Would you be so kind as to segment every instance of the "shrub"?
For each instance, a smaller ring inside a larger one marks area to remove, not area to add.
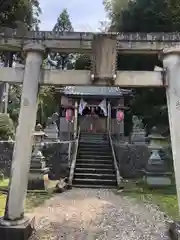
[[[15,130],[14,125],[12,120],[9,116],[8,114],[0,113],[0,140],[8,140],[9,138],[13,138],[14,136]]]

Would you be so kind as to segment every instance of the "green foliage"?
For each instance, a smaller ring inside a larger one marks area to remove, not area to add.
[[[75,64],[74,68],[75,66],[75,70],[90,70],[91,66],[91,61],[89,57],[90,56],[87,56],[82,54],[80,55],[76,58]]]
[[[69,15],[67,11],[67,9],[64,9],[60,14],[57,20],[57,22],[54,27],[53,30],[53,31],[60,32],[72,32],[73,30],[73,29],[70,19]]]
[[[105,0],[104,2],[105,8],[107,12],[111,22],[111,30],[119,32],[165,32],[180,31],[180,0],[135,0],[130,1],[118,0]],[[131,103],[132,108],[129,114],[136,114],[142,117],[144,122],[149,130],[153,125],[160,126],[158,125],[164,126],[164,130],[167,130],[168,124],[168,119],[166,102],[165,89],[142,88],[144,89],[136,89],[135,97]],[[158,55],[139,55],[137,54],[129,55],[122,54],[118,56],[118,70],[124,70],[153,71],[155,66],[158,66],[162,67],[162,63],[158,59]]]
[[[11,138],[14,137],[14,131],[15,131],[13,122],[11,118],[6,114],[2,113],[0,113],[0,136],[1,140],[8,140],[10,136]]]
[[[162,211],[167,215],[172,218],[176,220],[179,218],[178,205],[176,190],[176,188],[174,185],[163,189],[150,189],[140,184],[138,188],[138,186],[132,189],[131,191],[123,193],[125,194],[125,195],[134,199],[139,202],[143,202],[157,205],[161,211]]]
[[[39,3],[39,0],[12,0],[14,1],[8,0],[0,0],[0,26],[2,27],[17,28],[22,34],[26,32],[28,29],[37,30],[40,22],[39,17],[41,11]],[[12,105],[14,105],[14,101],[10,107],[10,114],[13,120],[16,122],[18,117],[19,109],[14,106],[13,108]],[[1,53],[0,52],[1,57],[6,58],[5,63],[6,66],[11,66],[13,56],[13,52],[12,54],[6,53],[7,54]],[[3,109],[2,104],[4,88],[4,84],[0,84],[0,108]],[[16,102],[15,100],[15,105],[17,105],[17,101]]]
[[[111,21],[111,30],[115,30],[116,32],[117,24],[118,24],[122,21],[121,20],[122,15],[121,15],[123,11],[124,10],[128,8],[128,1],[126,0],[105,0],[103,1],[105,9],[106,10]]]
[[[65,32],[70,32],[74,31],[72,25],[67,9],[64,9],[60,14],[55,25],[53,29],[53,31],[58,32],[64,33]],[[71,70],[72,66],[72,55],[70,54],[60,53],[58,54],[54,54],[53,59],[53,60],[57,60],[57,68],[63,68],[61,69],[70,68]]]
[[[41,87],[39,92],[38,103],[37,121],[38,123],[45,124],[47,121],[48,117],[52,115],[53,113],[57,111],[57,102],[55,96],[55,91],[54,87]]]
[[[8,0],[4,1],[5,0],[0,0],[0,22],[1,26],[16,28],[17,27],[17,23],[20,22],[22,23],[29,28],[35,28],[38,26],[39,22],[39,15],[41,12],[41,11],[38,0],[16,0],[12,1]]]
[[[20,108],[20,103],[21,97],[22,87],[18,85],[13,85],[10,87],[9,96],[9,101],[8,108],[8,112],[15,125],[16,127],[17,125],[18,119]]]

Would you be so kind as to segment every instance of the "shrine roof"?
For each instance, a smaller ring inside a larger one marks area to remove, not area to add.
[[[102,97],[110,97],[115,98],[122,97],[126,95],[132,96],[132,90],[122,89],[120,87],[114,86],[108,86],[110,87],[102,86],[67,86],[59,89],[59,90],[62,95],[82,97],[80,96],[89,96],[93,97],[97,96]]]

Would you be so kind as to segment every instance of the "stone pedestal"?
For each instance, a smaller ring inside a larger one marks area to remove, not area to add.
[[[138,118],[138,117],[134,115],[132,120],[133,122],[133,128],[131,138],[131,143],[134,144],[145,144],[145,143],[146,137],[145,139],[146,134],[145,129],[144,131],[142,120]]]
[[[11,221],[13,222],[5,221],[2,217],[0,220],[0,239],[5,240],[28,240],[32,234],[33,230],[33,225],[31,221],[28,218],[24,217],[23,221]]]
[[[133,144],[145,144],[145,136],[146,134],[144,130],[134,130],[132,134],[131,141]]]
[[[54,141],[58,141],[58,128],[56,124],[54,123],[53,123],[49,125],[44,129],[45,134],[46,132],[47,138],[46,137],[47,141],[53,142]]]

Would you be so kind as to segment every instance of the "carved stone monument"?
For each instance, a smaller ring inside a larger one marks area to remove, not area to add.
[[[45,158],[42,153],[41,150],[43,146],[43,139],[45,135],[45,133],[41,131],[37,131],[35,132],[34,133],[34,137],[35,143],[34,150],[32,154],[30,169],[28,180],[28,189],[31,190],[44,190],[46,189],[45,184],[45,179],[49,178],[48,177],[49,168],[46,168],[45,166],[45,162],[44,160]]]
[[[133,144],[145,144],[145,137],[146,133],[143,126],[142,119],[140,119],[136,116],[134,115],[132,120],[133,122],[133,128],[132,132],[131,141]]]
[[[44,129],[44,133],[45,132],[47,136],[47,140],[51,142],[52,141],[57,141],[58,139],[58,128],[56,122],[58,118],[59,114],[58,116],[58,113],[54,113],[51,117],[48,118],[48,120],[46,128]]]
[[[171,178],[172,172],[170,172],[168,165],[162,157],[163,150],[162,143],[165,139],[161,134],[159,134],[156,128],[157,127],[153,127],[151,133],[147,138],[148,138],[150,142],[148,147],[151,153],[149,159],[145,168],[143,172],[144,172],[144,181],[148,186],[153,187],[158,187],[167,186],[171,185]]]

